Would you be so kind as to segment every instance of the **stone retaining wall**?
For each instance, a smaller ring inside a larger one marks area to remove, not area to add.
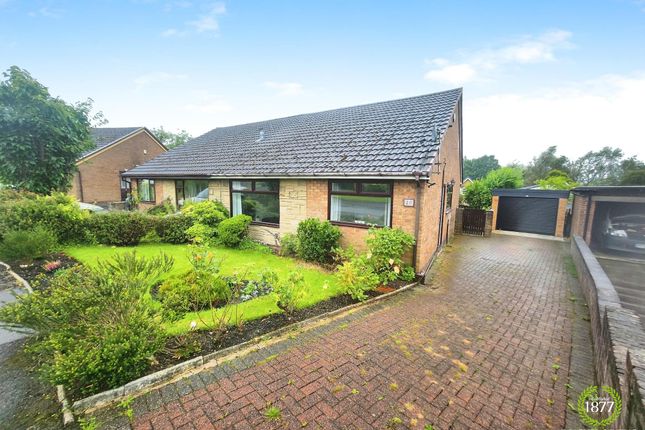
[[[623,404],[623,410],[618,421],[614,423],[612,428],[645,428],[645,407],[643,400],[645,393],[645,332],[641,327],[639,318],[633,311],[623,308],[615,288],[583,239],[579,236],[574,236],[571,241],[571,251],[585,298],[589,307],[594,355],[594,365],[596,373],[596,384],[601,385],[609,385],[621,393]]]

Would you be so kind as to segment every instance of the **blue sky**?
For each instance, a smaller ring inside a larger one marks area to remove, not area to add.
[[[549,145],[557,145],[563,154],[574,157],[606,145],[621,147],[628,155],[645,155],[645,0],[541,1],[527,7],[526,2],[436,1],[411,2],[337,1],[215,2],[147,0],[120,1],[0,0],[0,70],[15,64],[26,69],[53,93],[71,102],[91,97],[110,122],[108,126],[163,126],[169,130],[185,129],[196,136],[214,127],[422,94],[464,86],[464,147],[467,157],[493,153],[503,162],[526,161]]]

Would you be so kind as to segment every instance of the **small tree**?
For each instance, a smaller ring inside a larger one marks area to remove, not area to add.
[[[492,192],[493,189],[513,189],[521,187],[523,184],[523,175],[520,169],[512,167],[504,167],[489,172],[484,178],[484,182]]]
[[[0,83],[0,182],[25,190],[45,194],[55,191],[65,191],[69,188],[75,169],[75,162],[83,152],[92,147],[89,130],[90,124],[89,112],[92,106],[91,100],[73,105],[68,104],[62,100],[51,96],[46,88],[37,81],[26,71],[13,65],[4,75],[5,80]]]
[[[165,130],[162,125],[161,127],[152,129],[152,133],[169,149],[182,145],[193,138],[186,130],[180,130],[175,133]]]
[[[492,201],[491,191],[483,180],[475,180],[464,189],[464,201],[470,208],[477,209],[486,209],[490,208]]]
[[[569,190],[576,187],[578,184],[569,177],[565,172],[558,170],[552,170],[547,177],[543,179],[537,180],[537,184],[541,189],[548,190]]]

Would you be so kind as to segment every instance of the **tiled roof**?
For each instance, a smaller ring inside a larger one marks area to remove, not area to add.
[[[460,88],[434,94],[300,115],[241,125],[217,128],[144,164],[129,171],[128,176],[146,177],[219,176],[253,176],[374,175],[411,175],[415,172],[428,171],[439,144],[451,121],[462,92]]]
[[[124,137],[144,127],[122,127],[120,128],[91,128],[90,133],[95,146],[82,154],[81,159],[92,153],[103,148]]]

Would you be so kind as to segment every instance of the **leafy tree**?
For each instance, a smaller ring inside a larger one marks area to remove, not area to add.
[[[187,131],[183,129],[175,133],[165,130],[162,125],[161,127],[152,129],[153,134],[169,149],[182,145],[193,138]]]
[[[470,208],[483,209],[487,209],[491,207],[492,201],[492,190],[501,188],[512,189],[521,187],[523,183],[522,172],[520,169],[513,167],[505,167],[491,171],[482,179],[476,180],[465,188],[464,193],[464,200]]]
[[[500,166],[498,161],[494,155],[485,155],[478,158],[470,159],[464,157],[463,164],[463,174],[465,178],[480,179],[486,176],[491,171],[499,168]]]
[[[566,156],[556,156],[557,146],[551,146],[544,151],[529,163],[524,172],[525,184],[530,185],[535,184],[537,180],[547,177],[548,173],[553,170],[560,170],[569,173],[569,166],[570,162]]]
[[[492,199],[491,189],[486,184],[482,179],[474,181],[465,188],[464,193],[464,200],[468,207],[476,209],[487,209],[491,207]]]
[[[489,172],[483,180],[486,185],[491,191],[494,189],[512,189],[521,187],[524,183],[523,178],[523,174],[520,169],[512,167],[504,167]]]
[[[620,181],[620,185],[645,185],[645,163],[639,160],[635,157],[631,157],[622,161],[622,167],[623,173]]]
[[[571,179],[567,173],[559,170],[552,170],[546,178],[537,180],[537,184],[541,189],[550,190],[569,190],[576,187],[579,184]]]
[[[598,151],[590,151],[571,164],[571,175],[573,179],[582,184],[587,185],[615,185],[619,183],[623,172],[623,151],[618,148],[605,147]]]
[[[25,70],[13,65],[4,74],[5,80],[0,82],[0,182],[13,186],[19,189],[45,194],[55,191],[67,191],[76,168],[75,162],[84,151],[92,147],[89,128],[91,120],[89,113],[92,107],[92,99],[72,105],[50,95],[48,89],[42,85]]]

